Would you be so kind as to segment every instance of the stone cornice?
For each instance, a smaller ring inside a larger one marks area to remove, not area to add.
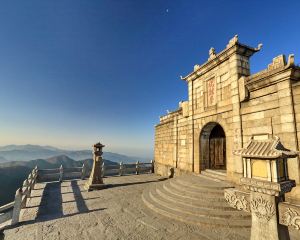
[[[254,89],[259,89],[267,86],[268,85],[274,84],[286,79],[291,79],[296,81],[300,81],[300,70],[299,66],[295,66],[294,63],[294,54],[290,54],[288,60],[286,64],[284,59],[280,64],[274,67],[274,59],[275,61],[279,58],[285,59],[284,55],[280,55],[277,57],[273,59],[273,63],[269,64],[268,68],[256,73],[249,76],[245,77],[245,85],[250,91]],[[282,75],[281,77],[277,77],[278,75]],[[268,79],[270,80],[268,81],[264,81]]]
[[[182,80],[188,81],[192,81],[199,77],[199,76],[203,75],[223,62],[227,60],[234,54],[239,54],[243,56],[249,57],[253,55],[256,52],[260,50],[262,45],[260,45],[256,48],[253,48],[238,42],[235,42],[235,43],[227,45],[227,46],[224,50],[210,58],[209,60],[200,66],[195,66],[195,70],[191,73],[184,77],[181,77]]]
[[[252,178],[241,178],[240,181],[241,185],[243,185],[244,189],[249,190],[253,192],[257,192],[275,196],[279,196],[286,193],[291,191],[292,188],[296,186],[296,184],[294,180],[290,180],[278,183],[271,182],[259,180]]]

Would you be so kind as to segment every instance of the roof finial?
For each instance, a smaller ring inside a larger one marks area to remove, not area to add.
[[[238,44],[238,35],[236,34],[229,42],[227,45],[227,48],[234,46],[237,42]]]
[[[212,46],[209,51],[209,56],[208,60],[210,60],[216,57],[216,55],[215,50]]]

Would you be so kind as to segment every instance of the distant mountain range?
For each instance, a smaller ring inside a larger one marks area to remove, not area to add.
[[[92,153],[90,150],[72,151],[55,148],[50,146],[28,145],[7,145],[9,146],[0,147],[0,206],[5,204],[14,200],[14,196],[16,191],[27,177],[31,170],[36,166],[41,169],[59,168],[61,164],[65,168],[76,167],[80,167],[84,162],[89,169],[92,165]],[[122,161],[124,163],[132,163],[137,161],[144,162],[149,162],[149,159],[128,156],[110,152],[104,152],[103,155],[104,161],[106,165],[115,165]]]
[[[31,145],[27,145],[9,145],[0,147],[0,163],[12,161],[26,161],[36,159],[44,159],[64,155],[75,160],[81,160],[85,159],[92,158],[92,150],[80,150],[76,151],[66,150],[61,149],[50,146]],[[103,152],[103,158],[109,160],[117,162],[121,161],[125,163],[138,161],[142,162],[146,162],[150,161],[150,159],[138,157],[128,156],[116,153],[108,152]]]

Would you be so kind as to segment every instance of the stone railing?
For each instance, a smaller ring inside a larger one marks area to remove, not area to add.
[[[149,163],[145,163],[137,161],[136,163],[128,163],[124,164],[123,162],[120,162],[119,165],[105,165],[105,163],[103,163],[102,168],[102,177],[114,175],[118,175],[120,176],[130,174],[138,174],[136,175],[143,173],[154,173],[154,162],[152,161]]]
[[[22,209],[26,208],[27,200],[30,196],[31,192],[34,188],[35,183],[40,182],[61,181],[69,179],[84,179],[90,175],[91,170],[87,168],[87,167],[84,163],[81,167],[64,168],[61,164],[60,168],[52,169],[39,169],[35,167],[24,182],[22,186],[18,189],[17,189],[14,202],[9,203],[0,207],[0,230],[3,226],[10,225],[14,225],[18,223],[22,213]],[[108,165],[102,164],[102,170],[103,176],[119,175],[120,176],[129,174],[152,173],[154,172],[154,164],[152,160],[150,163],[141,163],[138,161],[135,163],[130,163],[124,164],[121,162],[117,165]]]
[[[35,167],[29,175],[27,179],[23,182],[22,186],[18,189],[17,189],[14,202],[12,202],[0,207],[0,226],[5,225],[9,225],[9,224],[13,225],[19,222],[20,215],[21,213],[21,209],[26,207],[27,200],[30,196],[32,188],[33,189],[36,182],[37,181],[38,171],[37,167]]]
[[[40,182],[60,181],[61,183],[63,180],[74,179],[80,179],[78,178],[84,179],[89,171],[87,169],[84,163],[82,166],[83,167],[79,167],[63,168],[62,164],[60,167],[61,168],[49,169],[39,169],[38,172],[38,177],[37,181]]]

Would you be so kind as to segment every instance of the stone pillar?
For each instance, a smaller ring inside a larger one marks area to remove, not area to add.
[[[105,146],[100,143],[96,143],[93,147],[93,165],[91,173],[89,178],[85,185],[85,189],[89,191],[100,189],[103,189],[105,186],[104,182],[103,184],[102,171],[102,166],[103,162],[102,155],[103,154],[102,149]]]
[[[278,207],[284,200],[284,194],[291,191],[291,190],[295,185],[295,180],[288,180],[277,183],[273,182],[269,182],[251,178],[241,178],[241,184],[246,191],[232,188],[229,189],[225,189],[225,198],[231,207],[248,212],[251,212],[252,216],[251,240],[290,240],[287,225],[285,227],[279,220],[279,211]]]
[[[123,162],[120,162],[119,165],[119,176],[122,176],[123,174]]]
[[[82,168],[81,174],[81,178],[82,180],[85,179],[86,173],[86,167],[85,163],[83,163]]]
[[[278,213],[278,204],[284,201],[284,194],[290,191],[295,185],[295,181],[291,180],[279,183],[272,183],[264,181],[250,179],[248,178],[242,178],[241,181],[245,188],[251,191],[250,194],[250,206],[252,217],[251,240],[289,240],[289,234],[288,229],[286,226],[279,224]]]

